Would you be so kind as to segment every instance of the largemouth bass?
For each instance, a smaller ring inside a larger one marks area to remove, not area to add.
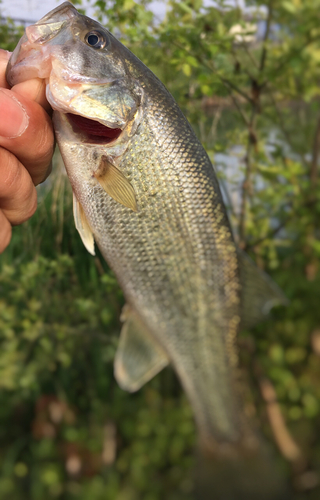
[[[133,54],[99,23],[79,13],[69,2],[65,2],[26,30],[8,65],[7,78],[10,85],[35,77],[46,79],[47,98],[54,111],[53,120],[58,143],[74,193],[74,213],[76,226],[88,251],[94,254],[94,241],[118,278],[127,302],[123,315],[124,324],[115,361],[115,376],[121,387],[134,392],[170,362],[174,367],[191,403],[199,432],[201,447],[211,451],[239,455],[239,450],[255,453],[258,446],[255,432],[245,416],[240,396],[237,368],[236,336],[241,325],[249,325],[260,319],[274,303],[283,303],[283,294],[235,245],[216,175],[207,155],[173,98],[156,76]]]

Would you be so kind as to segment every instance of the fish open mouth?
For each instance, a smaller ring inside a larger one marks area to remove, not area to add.
[[[75,133],[79,133],[79,132],[85,136],[87,142],[98,144],[107,144],[115,140],[119,137],[122,132],[122,130],[118,128],[110,128],[94,120],[92,120],[82,116],[69,113],[67,113],[67,117]]]

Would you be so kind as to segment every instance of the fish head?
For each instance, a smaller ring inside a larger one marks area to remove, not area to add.
[[[127,57],[128,50],[99,23],[79,13],[70,2],[65,2],[33,25],[27,27],[25,33],[12,55],[7,68],[7,81],[11,86],[32,78],[45,78],[47,99],[53,109],[63,114],[71,132],[82,142],[115,142],[125,128],[131,133],[133,122],[137,125],[137,118],[143,92],[137,81],[132,77]]]

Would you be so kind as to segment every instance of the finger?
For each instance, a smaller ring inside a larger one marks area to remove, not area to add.
[[[0,148],[0,208],[3,214],[12,225],[20,224],[30,218],[34,213],[37,207],[37,196],[35,187],[28,172],[15,156],[5,149]]]
[[[28,170],[35,185],[39,184],[46,178],[50,171],[50,164],[54,149],[54,138],[51,120],[46,112],[39,104],[24,97],[10,90],[0,88],[0,145],[13,153]]]
[[[0,255],[10,243],[12,230],[11,225],[1,210],[0,211]]]
[[[18,94],[39,104],[51,115],[52,113],[52,109],[48,102],[46,98],[46,90],[45,79],[35,78],[18,84],[14,86],[11,90]]]
[[[5,73],[8,61],[11,55],[11,53],[5,50],[1,49],[0,50],[0,87],[9,88],[9,86],[6,80]]]

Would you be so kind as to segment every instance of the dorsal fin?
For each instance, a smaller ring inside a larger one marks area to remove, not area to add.
[[[281,290],[271,278],[265,273],[259,269],[247,254],[239,249],[238,251],[240,275],[240,282],[242,287],[241,298],[242,305],[241,308],[241,320],[240,329],[242,330],[253,326],[260,321],[264,320],[273,306],[278,305],[288,305],[288,300]]]
[[[130,392],[134,392],[139,389],[165,367],[169,362],[168,358],[165,352],[149,332],[135,312],[129,306],[125,306],[122,314],[121,319],[125,321],[121,331],[119,343],[114,362],[114,371],[115,377],[120,387]]]

